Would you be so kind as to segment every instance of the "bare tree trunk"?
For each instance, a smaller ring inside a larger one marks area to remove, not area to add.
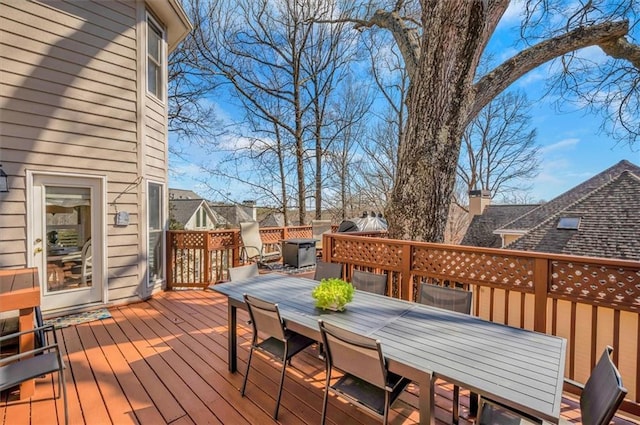
[[[395,183],[386,215],[390,226],[390,238],[436,241],[443,241],[454,184],[461,139],[474,95],[472,88],[474,74],[481,52],[485,19],[483,2],[455,1],[441,2],[424,0],[422,4],[422,24],[424,30],[418,64],[410,86],[408,100],[408,116],[405,143],[400,144]]]

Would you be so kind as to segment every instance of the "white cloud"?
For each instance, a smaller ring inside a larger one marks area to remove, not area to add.
[[[553,152],[570,150],[574,148],[581,140],[577,138],[567,138],[551,144],[542,147],[541,152],[546,155]]]
[[[520,0],[521,1],[511,1],[507,9],[503,15],[500,21],[499,25],[513,25],[519,23],[523,14],[524,14],[525,2]]]

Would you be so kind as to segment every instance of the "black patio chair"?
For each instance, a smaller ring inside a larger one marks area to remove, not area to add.
[[[0,392],[8,389],[34,378],[54,372],[58,372],[58,396],[62,395],[64,406],[65,424],[68,424],[68,418],[66,388],[64,373],[64,364],[53,325],[46,325],[29,330],[10,334],[0,337],[0,347],[6,341],[31,333],[35,335],[41,334],[43,339],[45,334],[53,334],[53,343],[7,357],[0,359]]]
[[[243,295],[250,315],[253,332],[247,367],[241,391],[242,396],[244,396],[254,350],[258,350],[282,362],[282,369],[280,382],[273,419],[277,419],[282,391],[286,370],[286,364],[290,362],[291,358],[315,342],[315,341],[305,336],[292,331],[286,328],[282,319],[277,305],[246,294]]]
[[[570,380],[564,380],[569,384],[582,390],[580,398],[581,423],[585,425],[609,425],[628,391],[623,386],[622,379],[610,356],[613,351],[613,347],[607,346],[596,365],[587,381],[584,385]],[[479,425],[488,425],[510,423],[541,423],[537,419],[511,409],[499,403],[483,398],[480,406]]]
[[[380,342],[374,339],[357,334],[320,320],[319,325],[325,350],[326,379],[321,421],[321,425],[325,423],[329,393],[336,394],[345,398],[359,407],[379,418],[383,418],[383,424],[387,424],[390,407],[411,381],[406,378],[388,371],[386,359],[383,354]],[[331,382],[333,373],[336,369],[344,374],[333,385]]]
[[[421,283],[419,298],[418,302],[425,305],[441,308],[451,311],[466,314],[471,314],[472,296],[472,292],[456,288],[444,287],[426,283]],[[460,390],[458,385],[454,385],[453,392],[453,396],[452,423],[457,424],[459,420],[459,392]],[[471,393],[470,398],[470,410],[472,416],[476,413],[478,406],[478,397],[475,393]]]
[[[338,263],[333,263],[318,261],[316,265],[314,276],[314,280],[320,281],[327,278],[343,278],[343,268],[342,264]]]
[[[386,295],[387,275],[385,274],[379,274],[358,270],[354,270],[352,274],[351,281],[352,285],[358,290],[365,291],[381,295]]]

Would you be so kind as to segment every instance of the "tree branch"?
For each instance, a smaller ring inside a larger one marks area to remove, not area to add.
[[[506,61],[479,80],[474,86],[476,97],[473,105],[470,109],[467,121],[473,118],[488,103],[511,84],[528,72],[548,61],[575,50],[589,46],[598,45],[609,54],[605,47],[618,55],[613,57],[628,59],[635,65],[637,63],[638,47],[630,48],[624,39],[629,29],[628,21],[619,21],[615,22],[608,22],[588,27],[581,27],[564,34],[542,42],[523,51]],[[625,43],[620,43],[621,39]]]
[[[629,43],[624,37],[620,37],[613,40],[610,40],[600,43],[599,46],[607,55],[617,59],[621,59],[628,60],[636,68],[640,71],[640,46]]]

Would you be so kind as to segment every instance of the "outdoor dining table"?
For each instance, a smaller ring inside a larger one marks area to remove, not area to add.
[[[380,340],[391,371],[412,379],[419,387],[420,424],[434,424],[434,381],[440,378],[532,416],[553,423],[559,423],[566,350],[566,339],[495,323],[472,316],[356,290],[352,301],[343,312],[324,311],[315,307],[311,292],[318,282],[310,279],[276,274],[268,274],[236,282],[213,285],[209,288],[228,297],[228,366],[231,373],[237,370],[237,308],[247,309],[243,299],[244,292],[277,304],[288,328],[320,341],[320,334],[318,324],[319,319]]]

